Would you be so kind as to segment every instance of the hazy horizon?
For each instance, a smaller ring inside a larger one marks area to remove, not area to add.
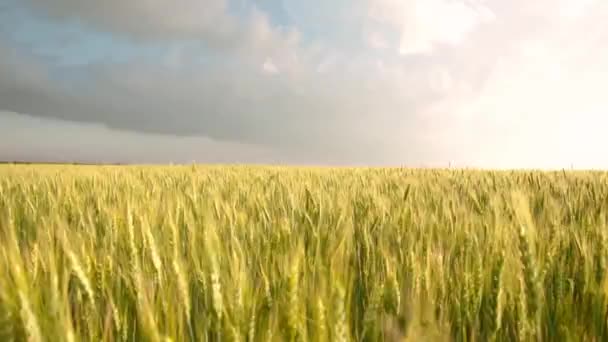
[[[51,0],[0,0],[0,161],[162,164],[202,163],[355,166],[454,167],[510,169],[608,169],[608,134],[608,100],[604,94],[608,81],[608,3],[598,0],[510,0],[337,0],[333,1],[265,0],[183,0],[175,2],[156,0],[107,1]]]

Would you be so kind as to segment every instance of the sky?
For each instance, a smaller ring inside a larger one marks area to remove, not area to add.
[[[223,0],[0,0],[0,160],[106,163],[240,163],[302,165],[518,168],[608,168],[608,96],[608,2],[598,0]]]

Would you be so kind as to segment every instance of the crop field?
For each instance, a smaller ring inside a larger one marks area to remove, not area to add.
[[[451,170],[300,168],[234,166],[106,166],[0,165],[0,341],[475,341],[608,341],[608,172],[502,172]]]

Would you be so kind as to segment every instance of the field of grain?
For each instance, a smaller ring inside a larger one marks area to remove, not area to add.
[[[204,166],[147,167],[8,165],[0,166],[0,341],[378,341],[608,341],[608,224],[608,174],[596,172],[494,172],[443,170],[282,168],[278,167]]]

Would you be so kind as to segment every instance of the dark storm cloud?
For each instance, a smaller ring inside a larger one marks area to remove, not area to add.
[[[379,78],[352,77],[350,81],[328,74],[302,77],[297,83],[290,82],[289,76],[269,75],[258,69],[244,68],[235,76],[233,67],[215,67],[200,71],[183,71],[140,64],[118,66],[112,65],[65,69],[63,77],[69,79],[86,79],[84,83],[72,83],[54,79],[43,70],[28,76],[25,70],[36,70],[35,61],[15,58],[12,62],[5,60],[0,68],[0,99],[3,109],[42,117],[103,124],[109,127],[134,131],[182,136],[205,136],[222,141],[233,141],[270,146],[276,146],[301,153],[325,153],[334,158],[344,155],[356,155],[362,152],[382,154],[398,141],[389,138],[401,136],[407,140],[416,136],[417,118],[403,105],[409,103],[412,109],[429,100],[398,92]]]

